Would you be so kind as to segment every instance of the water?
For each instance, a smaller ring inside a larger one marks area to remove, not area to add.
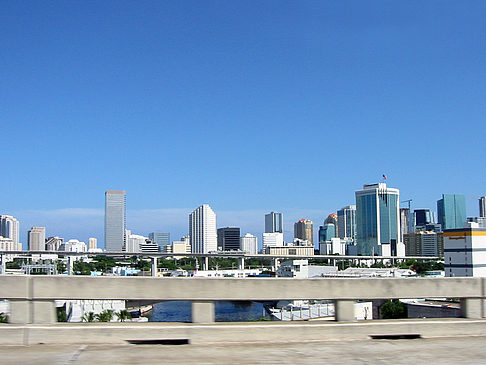
[[[243,321],[248,321],[254,319],[261,319],[264,315],[263,304],[256,302],[243,302],[217,301],[215,304],[215,320],[220,322]],[[166,302],[161,302],[156,304],[149,318],[149,322],[191,322],[191,303],[187,301],[170,301]]]

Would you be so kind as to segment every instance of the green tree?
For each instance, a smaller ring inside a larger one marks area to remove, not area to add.
[[[82,321],[85,322],[94,322],[96,318],[94,312],[87,312],[86,314],[85,312],[82,318]]]
[[[382,318],[386,319],[390,319],[407,318],[407,313],[406,308],[404,304],[398,300],[394,299],[396,300],[388,300],[380,307]]]
[[[8,321],[7,315],[5,313],[1,312],[0,313],[0,323],[7,323]]]
[[[116,311],[116,315],[118,319],[120,322],[124,322],[126,320],[130,319],[131,317],[130,313],[125,309],[124,309],[117,312]]]
[[[96,315],[96,319],[100,322],[109,322],[113,319],[114,313],[114,311],[110,309],[108,309]]]

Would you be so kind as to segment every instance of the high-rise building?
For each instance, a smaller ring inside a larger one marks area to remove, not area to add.
[[[283,233],[277,232],[271,232],[269,233],[263,233],[262,237],[262,241],[263,249],[267,247],[272,247],[283,246],[284,244]]]
[[[193,253],[206,253],[217,250],[217,238],[216,219],[216,215],[208,204],[204,204],[199,207],[189,215],[189,231],[191,247]]]
[[[355,240],[356,236],[356,205],[350,205],[345,207],[344,207],[337,212],[337,232],[340,238],[347,238]]]
[[[11,216],[7,215],[0,215],[0,236],[11,239],[16,248],[19,243],[19,223],[17,219]]]
[[[363,186],[363,190],[356,191],[356,211],[357,233],[357,244],[358,254],[364,255],[405,256],[405,249],[400,239],[399,195],[399,189],[388,188],[385,183],[379,183],[377,184],[367,184]]]
[[[335,225],[331,223],[327,223],[322,226],[319,227],[319,244],[321,244],[331,240],[332,238],[336,238],[336,230]]]
[[[479,217],[486,217],[486,196],[482,196],[484,197],[479,198]]]
[[[415,232],[408,233],[404,235],[404,243],[406,252],[406,256],[424,256],[443,257],[444,251],[443,232],[423,231],[419,231]]]
[[[403,243],[403,236],[409,232],[410,211],[410,209],[408,208],[400,208],[399,213],[400,211],[400,234],[401,240]]]
[[[126,227],[126,191],[112,191],[105,191],[105,251],[122,251],[126,244],[126,237],[125,233]]]
[[[45,251],[46,249],[46,242],[45,227],[32,227],[28,232],[28,249],[31,251]]]
[[[432,220],[431,213],[429,209],[415,209],[414,212],[414,221],[416,229],[422,229],[422,227],[424,227],[428,224],[432,222]]]
[[[437,201],[438,224],[441,224],[442,230],[450,229],[463,228],[467,220],[466,209],[465,196],[461,194],[443,194],[441,199]]]
[[[257,254],[258,252],[258,242],[257,237],[247,232],[244,236],[240,237],[240,249],[245,252],[249,254]]]
[[[271,212],[271,213],[265,215],[265,233],[272,233],[276,232],[283,233],[283,218],[282,213]]]
[[[163,252],[164,251],[164,247],[170,245],[170,233],[168,232],[151,232],[153,233],[149,233],[149,239],[153,242],[157,244],[159,248],[159,251]]]
[[[61,246],[63,242],[63,238],[61,238],[57,236],[50,236],[46,241],[46,250],[49,251],[59,251]]]
[[[223,228],[219,228],[217,231],[218,250],[229,251],[240,250],[240,228],[236,227],[225,227]]]
[[[96,250],[97,248],[97,238],[90,237],[89,239],[88,237],[88,249],[91,250]]]
[[[313,223],[311,220],[305,219],[300,219],[299,221],[294,224],[294,238],[297,238],[302,240],[306,240],[309,244],[313,246]]]

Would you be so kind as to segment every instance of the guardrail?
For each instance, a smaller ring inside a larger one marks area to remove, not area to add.
[[[92,300],[142,300],[159,301],[180,300],[192,302],[192,323],[214,323],[214,301],[260,301],[314,299],[326,299],[335,300],[335,321],[354,321],[354,300],[362,299],[451,298],[460,298],[463,317],[471,318],[484,318],[486,313],[486,278],[327,278],[306,279],[264,278],[235,279],[231,278],[214,279],[208,278],[163,278],[141,277],[91,277],[69,276],[0,276],[0,299],[8,299],[11,304],[10,323],[52,323],[56,321],[54,301],[83,299]]]

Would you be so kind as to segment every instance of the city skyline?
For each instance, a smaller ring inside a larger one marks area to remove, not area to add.
[[[442,194],[466,194],[467,216],[477,216],[478,198],[485,195],[486,171],[477,168],[484,160],[483,138],[486,86],[484,67],[484,2],[403,2],[375,1],[273,3],[231,2],[189,2],[145,2],[102,2],[29,2],[29,12],[23,2],[1,2],[0,14],[5,31],[0,34],[6,52],[0,63],[3,74],[0,103],[2,111],[2,151],[10,155],[2,163],[10,178],[0,181],[1,214],[14,215],[21,223],[20,241],[26,246],[26,231],[33,226],[46,226],[47,234],[86,241],[92,235],[103,241],[103,203],[98,193],[112,188],[128,191],[127,227],[137,233],[170,232],[173,239],[185,233],[185,215],[205,201],[217,212],[221,226],[236,226],[259,237],[263,227],[261,215],[273,211],[283,212],[286,240],[291,240],[292,223],[305,217],[319,226],[328,214],[354,203],[354,192],[363,184],[374,183],[385,173],[389,184],[399,189],[402,199],[413,199],[413,209],[433,209]]]
[[[20,222],[20,240],[25,250],[27,246],[28,229],[40,221],[48,223],[36,225],[46,227],[46,236],[60,236],[67,240],[74,239],[87,242],[91,236],[98,239],[99,247],[105,248],[103,237],[104,227],[103,222],[105,213],[105,209],[67,209],[47,214],[41,211],[31,211],[31,215],[25,224],[23,218],[17,218]],[[328,217],[330,213],[334,213],[347,206],[344,203],[342,207],[330,212],[318,209],[298,209],[238,210],[224,211],[213,209],[218,216],[218,228],[233,226],[241,226],[241,235],[249,233],[259,237],[259,248],[262,244],[261,234],[265,232],[265,216],[276,210],[289,218],[283,221],[285,242],[292,242],[294,237],[294,223],[302,219],[307,219],[316,222],[316,228],[313,233],[315,247],[319,241],[319,232],[318,228]],[[170,233],[171,241],[176,241],[188,234],[187,229],[187,216],[195,208],[155,209],[148,209],[137,211],[129,208],[129,203],[126,207],[126,228],[131,230],[135,234],[139,234],[147,236],[153,231],[164,231]],[[469,199],[476,204],[466,203],[467,217],[479,217],[477,199]],[[436,213],[435,208],[440,194],[434,202],[433,206],[424,208]],[[67,227],[62,226],[66,217],[72,217]],[[80,217],[84,217],[86,224],[75,224]],[[401,206],[405,208],[405,203],[401,202]],[[412,206],[412,211],[419,209]],[[62,232],[75,232],[65,234]],[[355,204],[354,200],[351,205]]]

